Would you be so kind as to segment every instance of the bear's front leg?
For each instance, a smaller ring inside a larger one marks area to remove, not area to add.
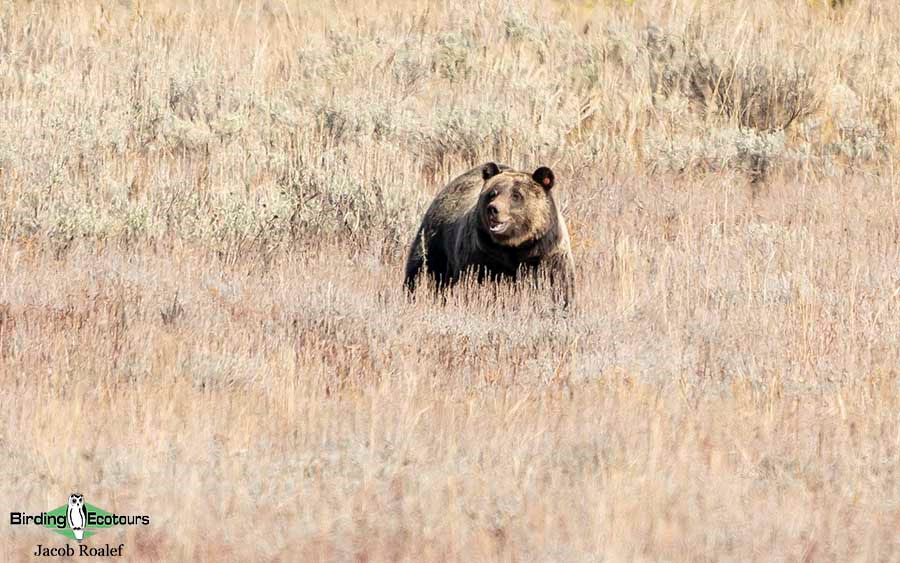
[[[546,261],[547,271],[553,298],[556,303],[562,302],[563,308],[568,309],[574,307],[575,293],[575,271],[574,262],[568,253],[558,253],[549,257]]]

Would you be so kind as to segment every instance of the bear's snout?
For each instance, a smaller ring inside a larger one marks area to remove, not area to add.
[[[492,218],[496,218],[498,217],[500,212],[498,207],[493,203],[492,203],[487,206],[487,210],[488,216]]]

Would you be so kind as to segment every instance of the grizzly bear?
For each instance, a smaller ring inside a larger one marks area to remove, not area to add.
[[[555,180],[553,172],[548,167],[540,167],[531,174],[490,162],[471,169],[453,180],[439,192],[427,211],[410,248],[406,267],[405,286],[412,295],[423,267],[438,290],[454,285],[466,273],[473,273],[479,282],[487,280],[515,280],[524,273],[536,279],[543,271],[551,284],[555,298],[567,306],[574,298],[574,265],[567,228],[551,193]]]

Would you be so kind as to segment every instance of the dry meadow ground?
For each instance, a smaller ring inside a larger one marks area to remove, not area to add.
[[[151,527],[102,531],[91,544],[125,542],[125,556],[137,560],[508,561],[900,561],[900,201],[894,158],[900,145],[900,7],[891,2],[652,0],[591,2],[283,1],[93,2],[0,2],[0,471],[0,512],[45,510],[62,504],[73,489],[101,508],[151,515]],[[563,317],[540,295],[458,291],[445,305],[407,301],[401,291],[403,255],[425,207],[443,182],[475,163],[490,159],[527,169],[552,165],[578,263],[578,309]],[[4,525],[2,560],[25,560],[37,544],[63,545],[42,529]]]

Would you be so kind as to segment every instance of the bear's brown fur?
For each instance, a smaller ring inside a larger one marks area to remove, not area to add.
[[[414,291],[423,268],[439,289],[455,284],[465,272],[473,272],[479,281],[505,279],[515,280],[523,273],[537,276],[540,271],[545,271],[557,295],[568,305],[574,298],[574,265],[567,228],[551,193],[555,181],[553,172],[544,166],[530,174],[491,162],[473,168],[451,181],[437,196],[427,211],[410,249],[406,267],[405,285],[410,292]]]

